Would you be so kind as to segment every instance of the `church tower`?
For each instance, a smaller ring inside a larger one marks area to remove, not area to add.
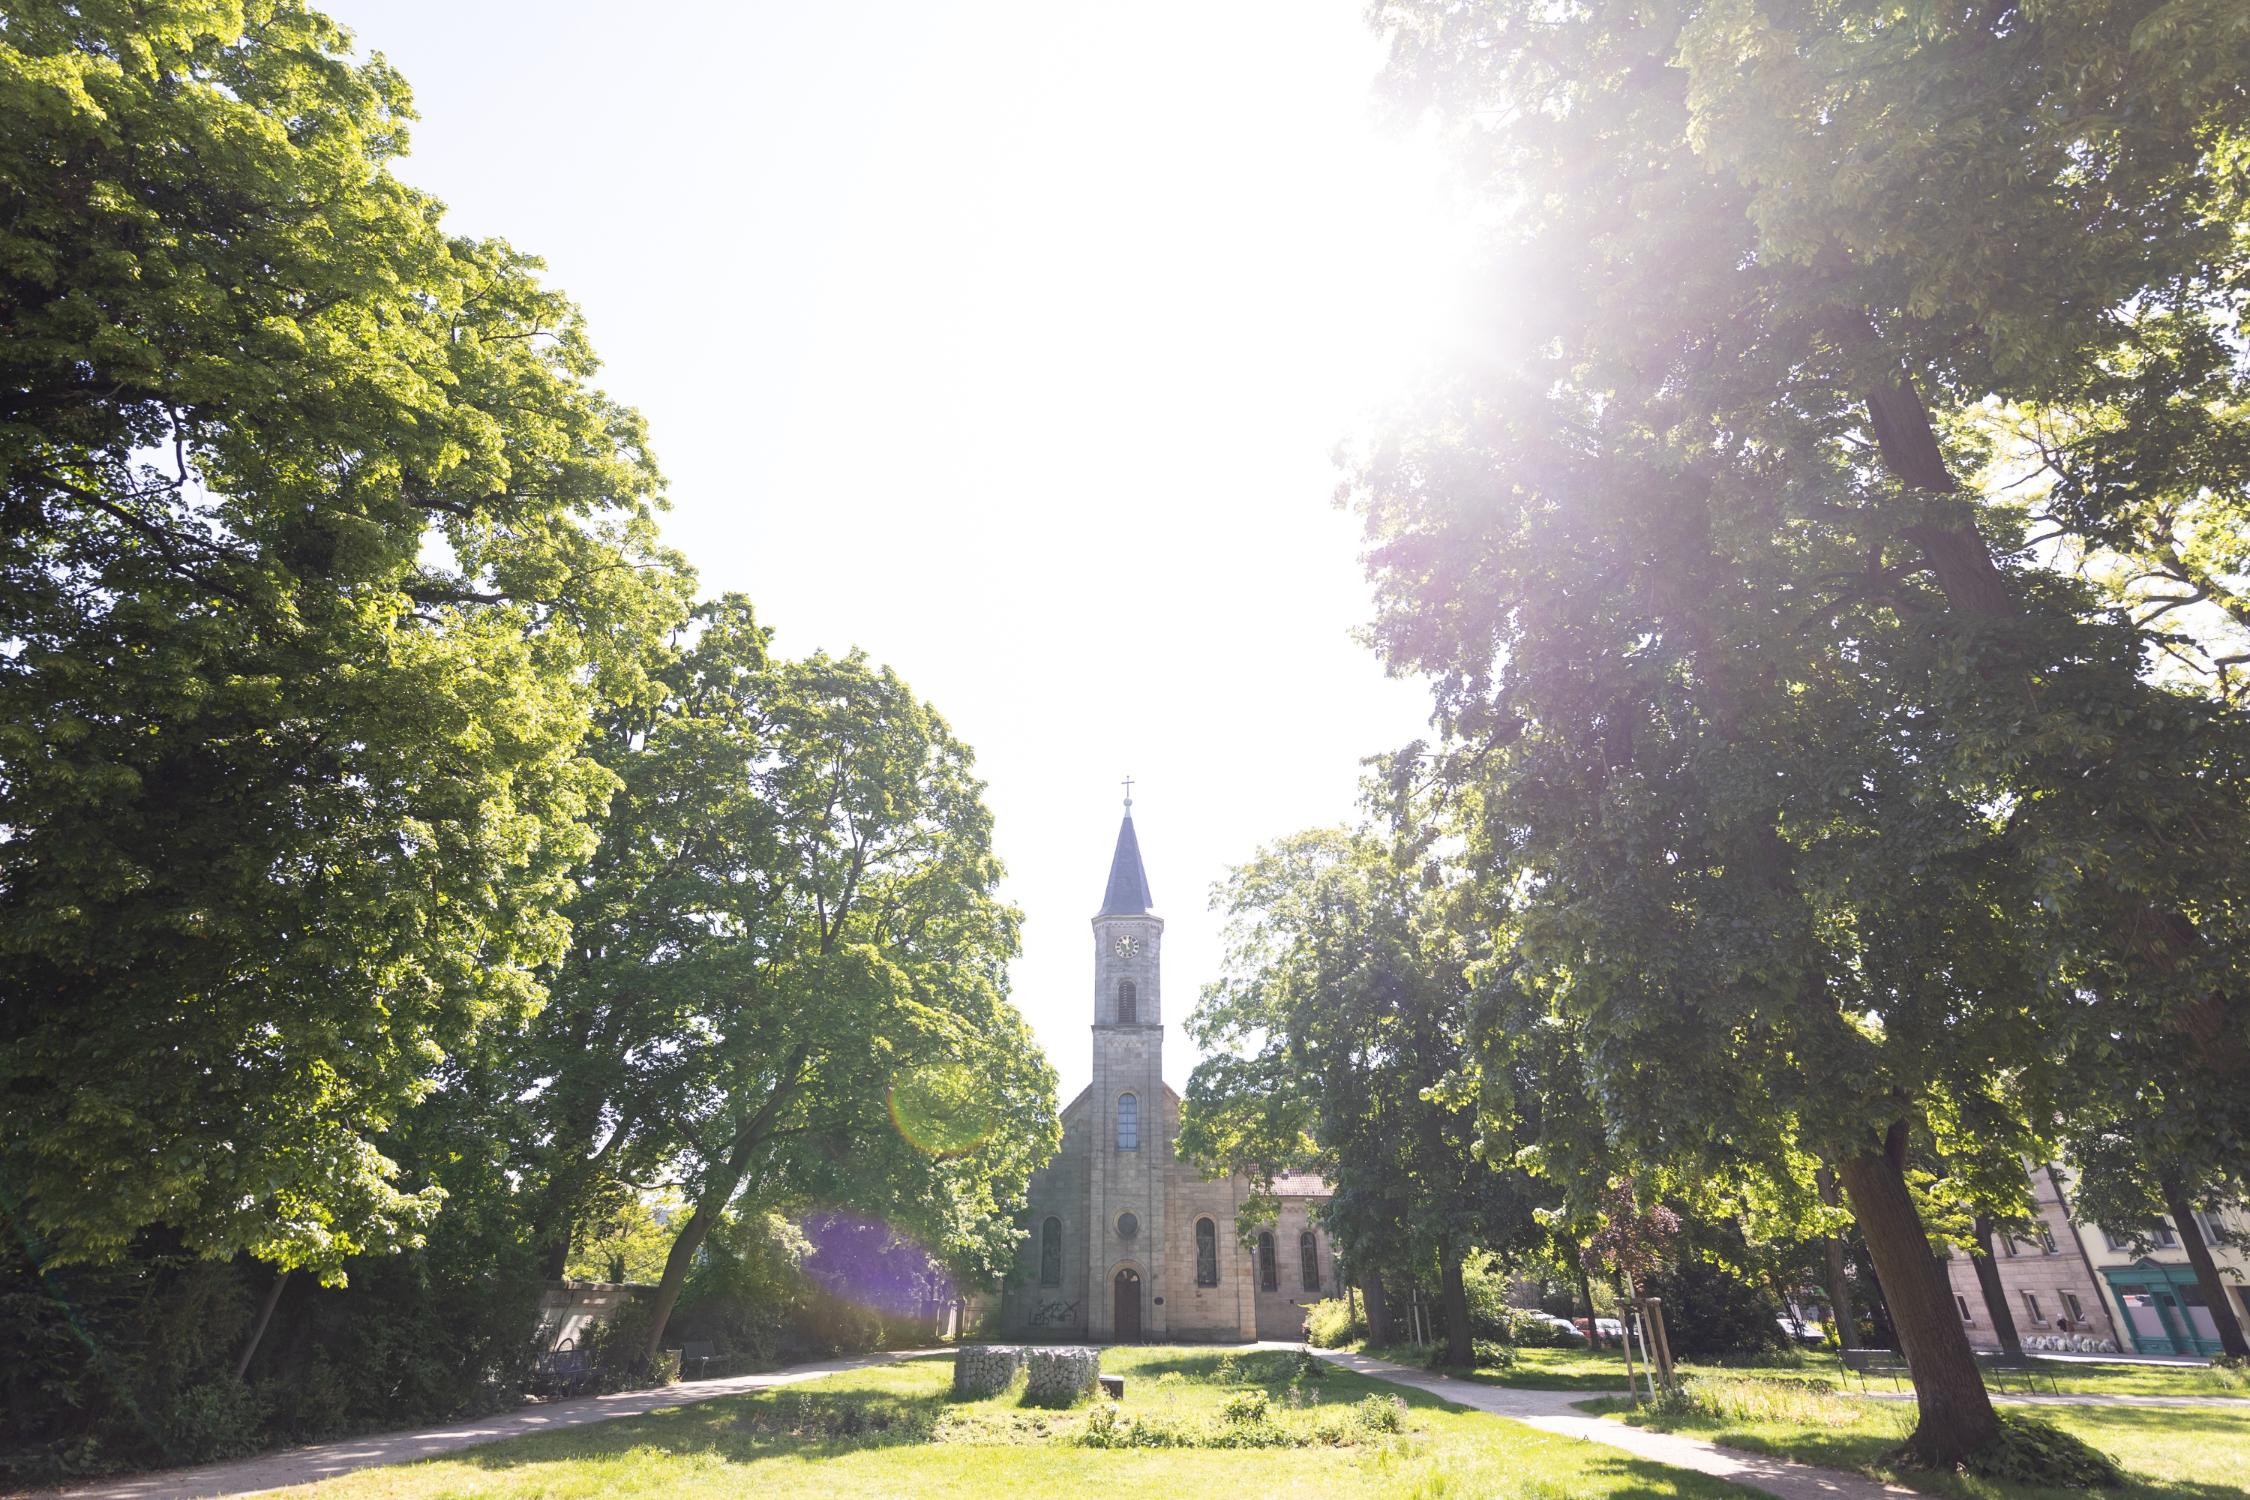
[[[1094,1108],[1088,1180],[1090,1212],[1087,1302],[1090,1332],[1095,1336],[1131,1341],[1165,1328],[1163,1247],[1166,1243],[1165,1186],[1171,1145],[1162,1070],[1161,945],[1164,922],[1153,913],[1128,795],[1101,908],[1091,921],[1095,944],[1091,1102]]]

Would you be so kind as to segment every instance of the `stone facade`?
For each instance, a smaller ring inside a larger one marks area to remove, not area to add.
[[[2082,1248],[2057,1169],[2039,1165],[2028,1173],[2038,1229],[2026,1238],[1995,1237],[1994,1261],[2016,1333],[2024,1340],[2061,1335],[2113,1341],[2123,1347],[2108,1303],[2101,1293],[2092,1262]],[[1998,1350],[2000,1340],[1970,1257],[1956,1250],[1946,1264],[1949,1284],[1971,1345],[1979,1350]]]
[[[2149,1227],[2150,1249],[2135,1251],[2129,1234],[2100,1226],[2073,1213],[2070,1200],[2073,1184],[2066,1166],[2042,1163],[2027,1168],[2040,1230],[2030,1238],[1997,1242],[1994,1260],[2019,1338],[2029,1342],[2053,1337],[2086,1338],[2128,1354],[2186,1357],[2219,1353],[2221,1346],[2216,1324],[2170,1220]],[[2231,1242],[2250,1231],[2250,1219],[2236,1210],[2198,1215],[2234,1315],[2250,1323],[2250,1256]],[[1957,1251],[1947,1263],[1949,1281],[1973,1347],[1995,1349],[1999,1343],[1969,1258]]]
[[[1239,1209],[1252,1190],[1241,1176],[1211,1180],[1176,1155],[1181,1099],[1163,1082],[1162,919],[1152,913],[1128,803],[1101,912],[1093,918],[1092,1081],[1062,1114],[1063,1138],[1057,1157],[1030,1180],[1028,1236],[1017,1276],[1003,1295],[1003,1322],[1012,1337],[1097,1340],[1237,1341],[1298,1336],[1307,1304],[1339,1290],[1333,1253],[1311,1210],[1329,1194],[1321,1178],[1294,1173],[1277,1181],[1280,1213],[1246,1246],[1237,1231]],[[1270,1291],[1258,1261],[1270,1235],[1274,1264]],[[1313,1274],[1306,1276],[1307,1233]]]

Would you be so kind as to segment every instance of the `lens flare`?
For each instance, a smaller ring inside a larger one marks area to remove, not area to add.
[[[901,1136],[924,1153],[941,1158],[965,1155],[994,1134],[1000,1126],[996,1110],[989,1104],[977,1073],[961,1063],[940,1063],[917,1067],[894,1080],[888,1096],[890,1118]]]
[[[955,1298],[955,1288],[950,1274],[925,1248],[879,1221],[859,1218],[842,1212],[823,1212],[803,1218],[798,1227],[811,1248],[803,1263],[806,1274],[832,1296],[895,1319],[920,1317]]]

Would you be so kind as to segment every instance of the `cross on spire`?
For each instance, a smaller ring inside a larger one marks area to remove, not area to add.
[[[1133,801],[1131,793],[1134,782],[1134,778],[1127,774],[1122,783],[1125,791],[1124,800],[1124,807],[1128,815]]]

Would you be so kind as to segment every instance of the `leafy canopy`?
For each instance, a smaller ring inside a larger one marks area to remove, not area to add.
[[[387,63],[350,57],[348,35],[300,4],[88,3],[17,10],[0,38],[0,637],[0,903],[0,1152],[18,1228],[50,1259],[110,1259],[159,1222],[206,1255],[238,1252],[332,1276],[351,1253],[412,1240],[437,1206],[435,1191],[400,1186],[382,1140],[456,1049],[534,1009],[567,933],[561,910],[613,779],[585,751],[590,702],[642,695],[647,651],[683,610],[688,580],[653,537],[659,485],[639,419],[590,387],[595,361],[576,312],[508,245],[446,234],[438,205],[394,178],[411,101]]]

